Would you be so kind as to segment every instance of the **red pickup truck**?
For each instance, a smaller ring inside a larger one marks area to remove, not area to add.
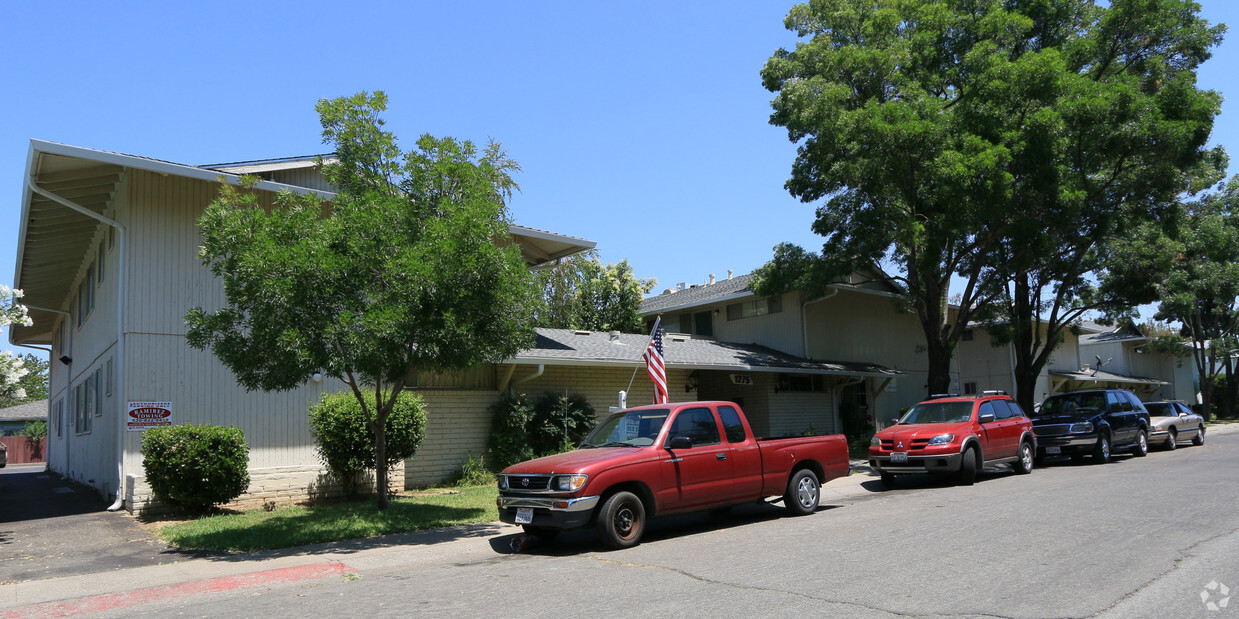
[[[766,439],[756,438],[739,406],[731,402],[713,401],[653,405],[623,410],[606,417],[575,451],[526,461],[501,471],[497,504],[502,522],[522,525],[527,533],[548,539],[563,530],[596,524],[603,542],[613,548],[627,548],[638,544],[649,517],[762,501],[768,497],[780,497],[792,515],[804,515],[817,510],[820,484],[849,473],[848,450],[843,435]]]

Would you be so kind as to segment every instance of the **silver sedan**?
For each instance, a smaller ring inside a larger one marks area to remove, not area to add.
[[[1148,438],[1150,446],[1160,445],[1171,450],[1175,449],[1180,441],[1191,440],[1192,445],[1203,445],[1206,431],[1203,418],[1191,410],[1187,405],[1180,401],[1162,401],[1160,402],[1146,402],[1145,407],[1149,410],[1151,425]]]

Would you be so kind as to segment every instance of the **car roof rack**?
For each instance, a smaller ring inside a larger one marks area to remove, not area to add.
[[[926,400],[930,400],[946,398],[955,397],[959,397],[959,394],[944,393],[942,394],[932,394],[927,397]]]
[[[1006,391],[1002,390],[986,390],[981,392],[980,396],[1004,395],[1010,395]]]

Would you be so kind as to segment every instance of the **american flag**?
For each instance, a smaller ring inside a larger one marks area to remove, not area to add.
[[[643,355],[646,364],[647,372],[655,385],[655,404],[665,404],[669,402],[669,398],[667,386],[665,365],[663,351],[663,331],[661,327],[661,317],[657,317],[651,334],[651,338]]]

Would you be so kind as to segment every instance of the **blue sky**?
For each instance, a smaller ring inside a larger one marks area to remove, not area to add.
[[[709,275],[746,274],[770,258],[772,245],[785,240],[816,249],[822,241],[810,231],[815,206],[800,203],[782,189],[796,151],[781,128],[768,125],[770,93],[762,88],[758,71],[776,48],[793,46],[796,38],[781,25],[790,1],[569,3],[459,2],[282,2],[145,3],[7,2],[0,11],[6,34],[0,38],[0,119],[0,282],[12,285],[25,161],[31,137],[195,165],[324,153],[313,107],[316,100],[380,88],[389,94],[388,126],[408,148],[421,133],[501,142],[522,166],[521,191],[510,204],[517,224],[595,240],[605,262],[629,259],[638,277],[658,277],[657,292],[678,282],[703,283]],[[1228,94],[1239,58],[1239,32],[1233,32],[1199,74],[1202,86]],[[1228,101],[1215,127],[1214,141],[1239,154],[1239,111]],[[1239,8],[1224,0],[1204,0],[1203,13],[1209,21],[1239,24]]]

